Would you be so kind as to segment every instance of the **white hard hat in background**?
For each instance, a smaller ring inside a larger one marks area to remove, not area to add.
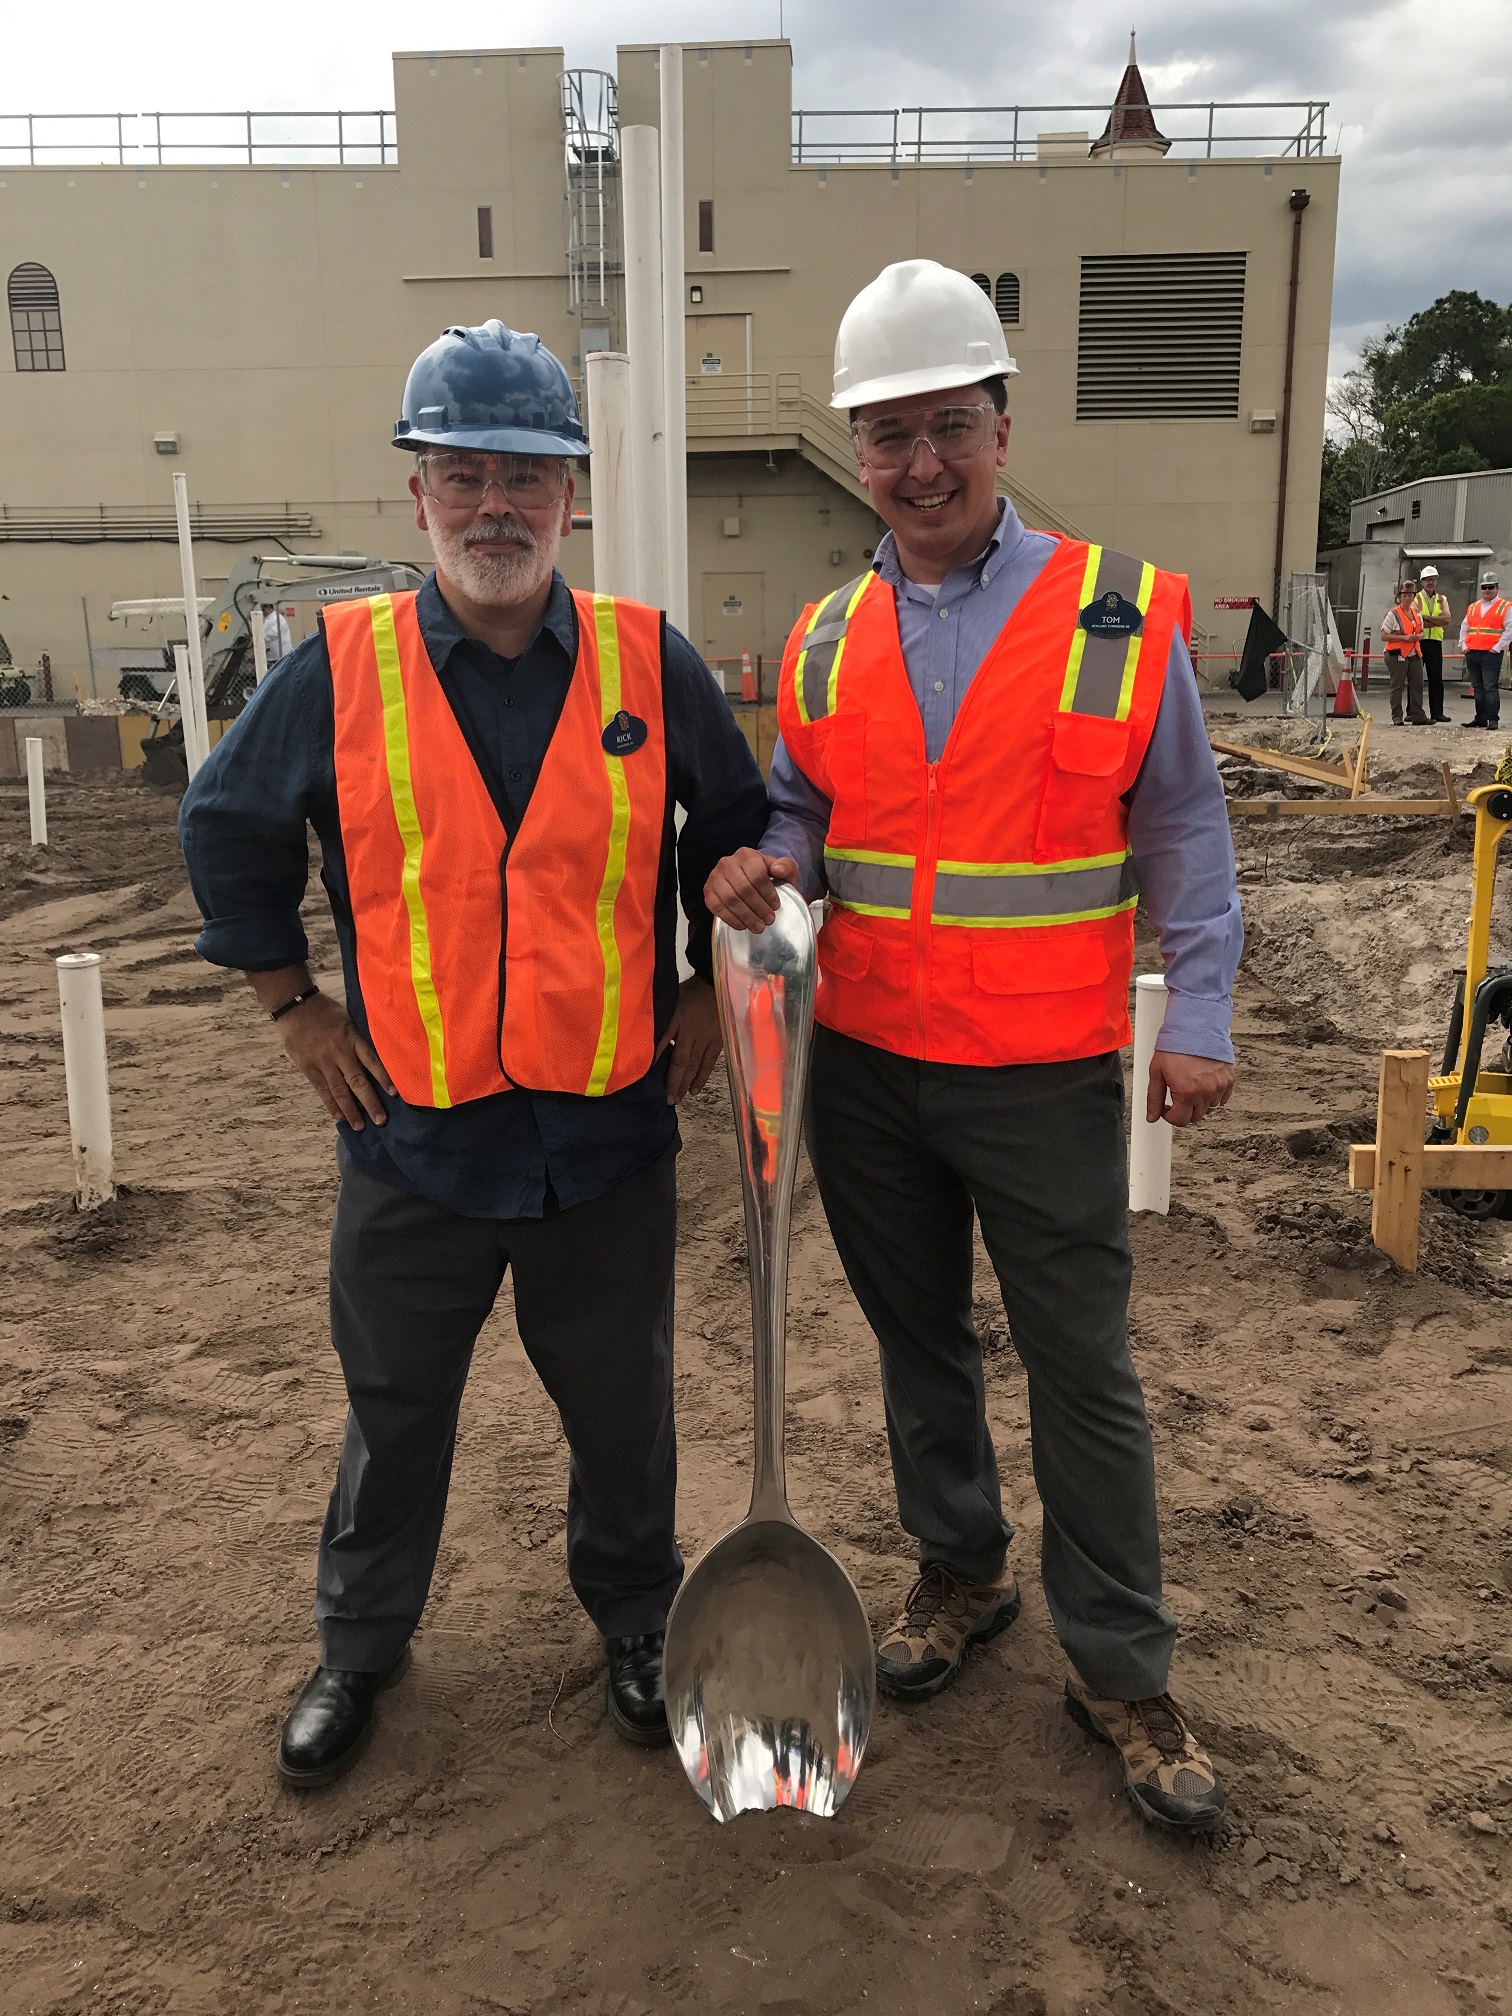
[[[1480,577],[1480,587],[1494,587],[1499,585],[1499,577],[1494,571],[1484,570]]]
[[[1431,562],[1421,569],[1421,578],[1425,579],[1430,576],[1437,577],[1439,570]]]
[[[1017,367],[1006,346],[1001,323],[987,294],[969,277],[931,260],[917,259],[889,265],[853,299],[842,318],[836,338],[832,407],[843,409],[974,384],[999,375],[1017,375]]]

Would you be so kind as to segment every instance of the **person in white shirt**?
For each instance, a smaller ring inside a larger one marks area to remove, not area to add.
[[[292,649],[292,637],[290,627],[281,610],[276,607],[266,607],[263,613],[263,633],[266,658],[270,669]]]
[[[1512,601],[1500,596],[1498,575],[1487,569],[1480,579],[1480,599],[1468,608],[1460,629],[1460,642],[1474,697],[1475,711],[1472,721],[1462,725],[1495,730],[1499,728],[1501,654],[1512,641]]]

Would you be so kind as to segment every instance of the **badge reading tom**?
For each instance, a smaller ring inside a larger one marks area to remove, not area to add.
[[[647,740],[648,728],[644,720],[621,709],[602,731],[601,741],[603,749],[612,756],[622,757],[639,749]]]
[[[1137,605],[1111,589],[1084,607],[1079,616],[1080,626],[1093,637],[1126,637],[1141,632],[1144,618]]]

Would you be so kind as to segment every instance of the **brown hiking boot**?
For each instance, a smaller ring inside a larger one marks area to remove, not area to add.
[[[969,1583],[941,1565],[927,1567],[910,1590],[901,1616],[879,1643],[876,1660],[878,1685],[883,1693],[898,1699],[921,1699],[938,1693],[956,1677],[968,1644],[988,1641],[1009,1626],[1019,1614],[1020,1598],[1015,1579],[1006,1567],[998,1580],[987,1583]]]
[[[1068,1712],[1084,1729],[1121,1752],[1128,1795],[1143,1820],[1183,1835],[1213,1832],[1221,1822],[1227,1805],[1224,1792],[1210,1759],[1199,1745],[1170,1694],[1129,1702],[1098,1698],[1072,1668],[1068,1676],[1065,1699]]]

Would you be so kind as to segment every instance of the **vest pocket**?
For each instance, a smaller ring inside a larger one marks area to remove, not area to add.
[[[995,995],[1024,995],[1068,992],[1102,985],[1111,971],[1107,948],[1100,938],[1061,932],[1050,935],[1037,934],[1031,939],[1015,931],[1001,931],[975,938],[971,950],[973,980],[980,991]]]
[[[1068,712],[1055,716],[1050,754],[1037,819],[1034,847],[1035,861],[1062,860],[1096,852],[1107,829],[1107,813],[1116,796],[1127,759],[1131,731],[1129,722]]]
[[[871,965],[873,944],[872,933],[868,928],[850,919],[843,910],[832,908],[818,939],[818,948],[821,971],[846,981],[859,982],[865,979]]]

